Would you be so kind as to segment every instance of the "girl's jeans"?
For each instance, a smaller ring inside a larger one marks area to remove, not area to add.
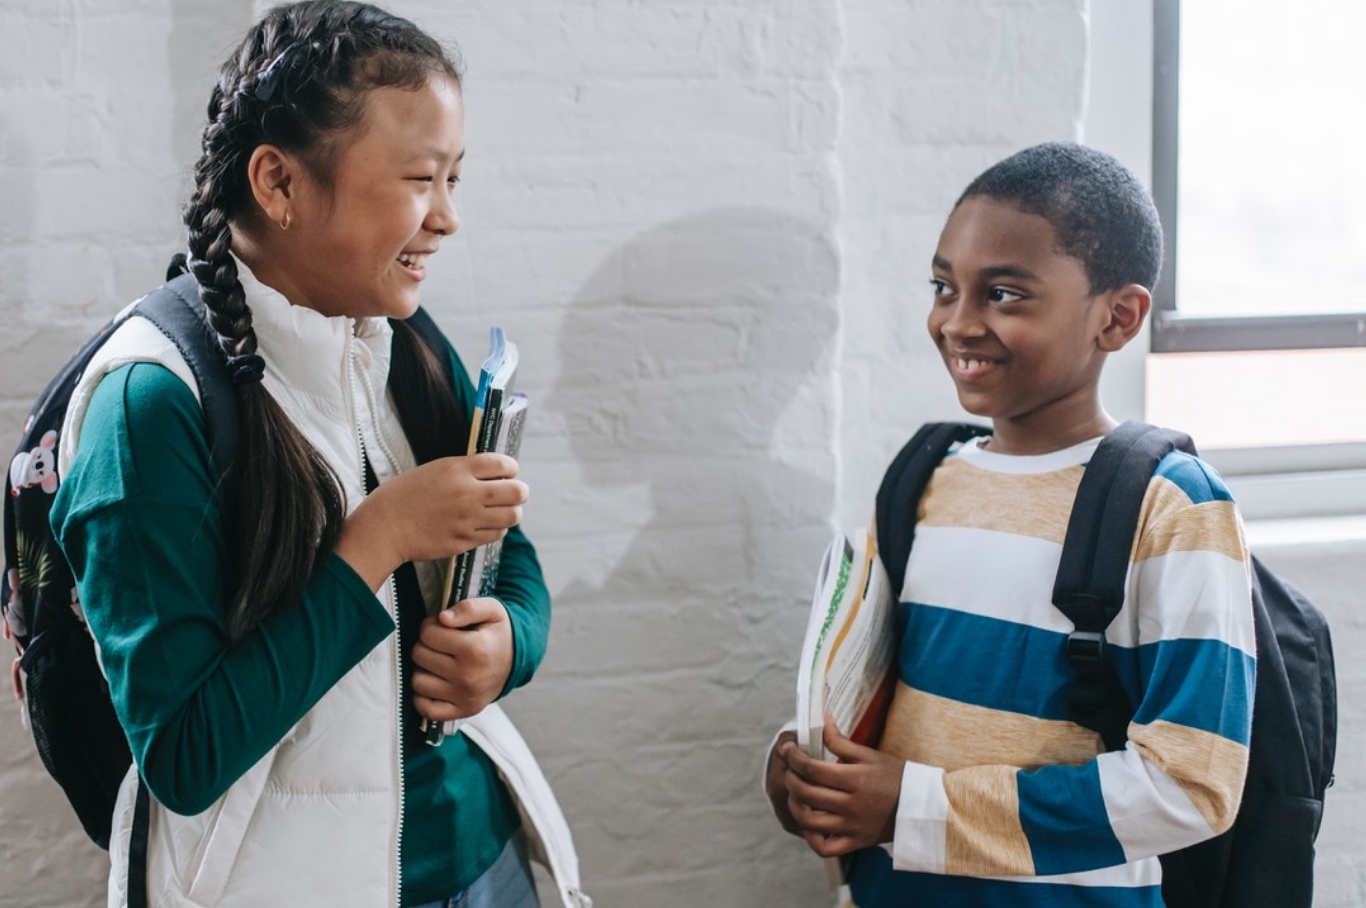
[[[540,908],[527,855],[524,834],[519,832],[510,839],[495,863],[466,889],[449,898],[421,905],[414,908]]]

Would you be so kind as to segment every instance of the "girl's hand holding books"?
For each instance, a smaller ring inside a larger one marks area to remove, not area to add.
[[[462,600],[424,621],[412,653],[415,669],[412,680],[415,707],[422,717],[439,723],[475,715],[500,696],[510,674],[513,656],[513,633],[506,609],[497,598],[484,597]]]
[[[335,550],[375,591],[396,568],[406,562],[444,559],[498,539],[521,520],[522,508],[530,493],[526,484],[515,478],[519,467],[514,459],[503,454],[488,453],[468,456],[440,458],[403,473],[379,485],[348,517]]]

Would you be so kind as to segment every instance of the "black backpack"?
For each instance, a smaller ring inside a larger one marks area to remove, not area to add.
[[[237,398],[217,336],[209,324],[193,275],[184,274],[180,257],[172,263],[166,283],[100,329],[58,373],[37,400],[27,420],[10,468],[10,491],[3,504],[5,581],[0,592],[6,634],[16,642],[26,715],[44,766],[64,791],[91,840],[108,849],[115,799],[132,760],[129,746],[115,714],[106,680],[98,665],[94,642],[76,608],[75,578],[53,536],[49,516],[57,485],[56,460],[61,441],[59,436],[72,392],[91,358],[127,317],[145,317],[174,343],[196,378],[212,456],[220,476],[227,477],[237,448]],[[436,356],[448,381],[454,380],[444,338],[426,312],[420,309],[406,321]],[[145,828],[146,790],[140,785],[135,828]],[[136,832],[131,858],[139,858]]]
[[[1169,908],[1247,908],[1271,904],[1281,908],[1310,908],[1312,902],[1314,845],[1321,821],[1325,791],[1332,783],[1337,731],[1337,704],[1334,662],[1328,626],[1320,611],[1302,594],[1253,558],[1252,594],[1256,640],[1257,673],[1248,769],[1240,810],[1231,828],[1219,836],[1162,857],[1164,901]],[[1175,450],[1196,454],[1190,439],[1182,433],[1129,421],[1107,435],[1086,467],[1070,515],[1052,601],[1075,625],[1064,646],[1075,673],[1068,704],[1072,720],[1099,733],[1110,751],[1124,747],[1131,710],[1105,652],[1105,631],[1123,604],[1128,561],[1144,494],[1161,458]],[[900,594],[921,498],[934,470],[952,446],[991,432],[987,427],[964,423],[930,423],[921,428],[889,466],[877,495],[876,519],[879,549],[894,589]]]
[[[135,313],[151,322],[175,343],[197,379],[214,460],[222,476],[227,471],[236,443],[236,400],[217,338],[203,316],[193,276],[181,275],[139,301],[133,310],[110,321],[59,371],[39,397],[28,418],[10,468],[10,489],[3,506],[6,582],[0,596],[8,633],[15,641],[23,674],[24,702],[35,743],[47,771],[63,789],[91,840],[107,850],[115,797],[132,760],[128,745],[114,711],[107,684],[98,665],[94,644],[76,608],[76,583],[52,533],[48,518],[57,485],[56,464],[60,432],[71,395],[88,362],[125,319]]]

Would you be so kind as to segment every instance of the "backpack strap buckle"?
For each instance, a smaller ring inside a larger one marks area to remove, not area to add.
[[[1103,632],[1075,631],[1070,633],[1066,641],[1065,651],[1069,661],[1075,668],[1087,668],[1097,666],[1104,661],[1105,637]]]
[[[1119,607],[1108,608],[1101,596],[1088,592],[1073,592],[1059,596],[1056,589],[1054,603],[1073,624],[1075,629],[1067,636],[1064,649],[1069,662],[1075,670],[1094,670],[1105,662],[1105,631]]]

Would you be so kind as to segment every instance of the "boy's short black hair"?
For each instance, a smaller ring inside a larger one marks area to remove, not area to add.
[[[1083,263],[1093,295],[1134,283],[1153,290],[1160,273],[1163,256],[1163,231],[1151,196],[1132,173],[1112,156],[1075,143],[1045,143],[1022,150],[990,167],[970,183],[955,204],[955,208],[971,196],[983,196],[1015,205],[1025,212],[1042,216],[1055,228],[1061,252]]]

